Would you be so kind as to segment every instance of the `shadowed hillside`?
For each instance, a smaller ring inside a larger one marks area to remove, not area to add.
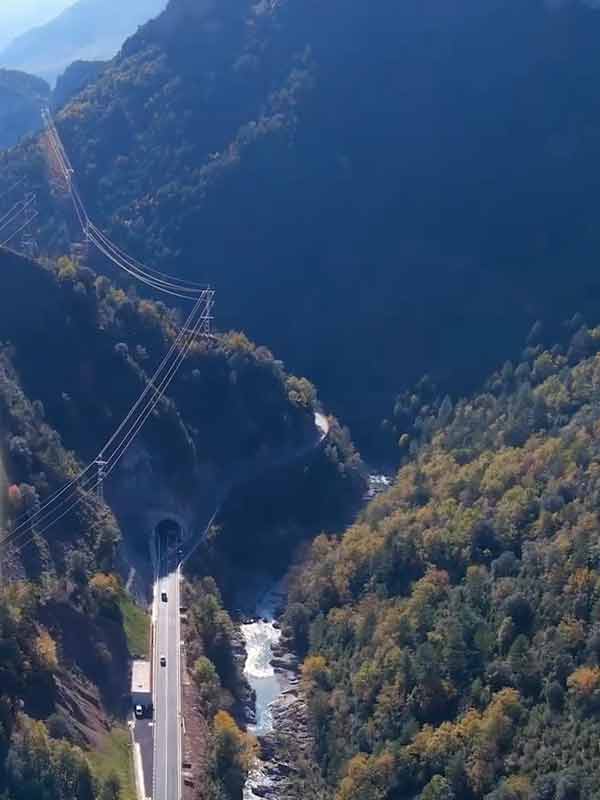
[[[132,603],[122,580],[125,559],[133,547],[148,562],[148,529],[123,524],[122,486],[131,468],[121,465],[106,483],[106,503],[83,481],[62,499],[47,507],[48,498],[75,478],[120,424],[168,349],[181,323],[177,314],[160,303],[149,302],[115,288],[107,279],[62,257],[57,264],[39,264],[0,249],[0,428],[8,488],[1,473],[2,509],[6,511],[1,537],[3,586],[0,592],[1,705],[0,790],[7,800],[29,800],[42,794],[52,800],[92,800],[125,797],[104,773],[100,781],[80,748],[98,748],[115,722],[124,718],[128,705],[128,663],[133,645],[128,629]],[[153,499],[170,492],[181,509],[197,510],[204,492],[212,490],[213,509],[218,499],[216,490],[241,472],[296,452],[313,454],[298,481],[298,501],[344,514],[364,489],[360,463],[346,435],[333,435],[326,448],[318,448],[314,420],[316,394],[309,382],[287,375],[266,348],[259,348],[238,332],[193,342],[177,375],[134,443],[137,479],[150,463]],[[148,498],[127,486],[128,514],[138,503],[138,519],[142,518]],[[114,787],[111,795],[104,793],[104,784]]]
[[[21,138],[27,134],[37,132],[41,127],[41,110],[42,104],[47,103],[50,96],[50,88],[46,82],[29,74],[12,70],[0,69],[0,149],[13,145]]]
[[[214,5],[172,0],[166,12],[134,35],[102,77],[67,108],[58,121],[91,212],[126,249],[168,270],[212,279],[222,293],[224,326],[242,326],[319,384],[322,393],[374,453],[378,421],[391,410],[393,396],[428,371],[450,392],[472,388],[498,360],[514,354],[535,319],[543,319],[549,331],[578,309],[593,319],[600,287],[596,262],[600,243],[595,213],[600,164],[596,88],[600,71],[600,12],[582,3],[546,4],[540,0],[462,0],[450,11],[444,2],[319,3],[290,0],[275,4],[230,0]],[[18,151],[4,164],[7,176],[17,174],[29,156]],[[64,213],[48,202],[43,224]],[[46,243],[56,242],[59,226],[47,227]]]

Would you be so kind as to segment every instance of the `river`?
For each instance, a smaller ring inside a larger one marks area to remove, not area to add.
[[[251,616],[255,620],[239,626],[245,642],[247,655],[244,670],[247,679],[256,696],[255,709],[255,722],[248,725],[248,731],[258,737],[264,736],[272,732],[274,727],[272,711],[273,705],[294,682],[293,676],[285,671],[275,670],[271,663],[274,648],[280,643],[281,633],[275,621],[276,612],[281,606],[286,594],[285,578],[270,589],[258,594],[259,600],[253,604]],[[250,775],[244,789],[243,800],[259,800],[263,797],[265,785],[277,791],[268,774],[267,765],[259,761],[256,768]],[[378,494],[387,490],[391,484],[391,478],[381,474],[370,474],[369,479],[369,490],[364,500],[369,500]],[[256,794],[253,789],[261,786],[261,794]]]
[[[246,644],[247,656],[244,672],[251,686],[256,694],[256,722],[248,726],[248,730],[256,736],[263,735],[272,731],[273,725],[270,704],[279,697],[283,689],[282,682],[270,663],[273,656],[272,647],[278,643],[281,636],[280,631],[275,628],[272,621],[259,620],[242,626],[241,630]]]
[[[275,670],[271,663],[273,656],[273,647],[280,642],[281,632],[275,624],[275,613],[284,595],[279,584],[262,595],[255,607],[254,614],[256,620],[241,625],[241,632],[245,642],[247,654],[244,672],[248,681],[256,696],[255,709],[255,722],[248,725],[248,731],[258,737],[263,736],[273,731],[272,705],[288,687],[289,683],[284,673]],[[261,795],[254,794],[253,787],[259,784],[264,787],[269,781],[265,773],[263,764],[259,762],[256,769],[251,774],[244,789],[243,800],[257,800]]]

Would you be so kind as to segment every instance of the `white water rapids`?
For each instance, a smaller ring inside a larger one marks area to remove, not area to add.
[[[256,723],[249,726],[249,731],[256,735],[266,734],[272,731],[273,725],[270,704],[281,694],[283,687],[270,662],[273,656],[272,646],[280,640],[280,631],[274,628],[273,623],[260,620],[242,626],[242,633],[245,640],[247,652],[247,658],[244,670],[250,684],[256,694]]]
[[[280,671],[276,672],[271,663],[273,656],[272,648],[278,644],[281,638],[281,632],[274,624],[275,610],[285,596],[285,580],[281,582],[260,597],[259,603],[251,603],[258,620],[241,625],[241,632],[245,641],[247,655],[244,670],[248,682],[254,691],[256,699],[255,706],[256,723],[248,725],[248,731],[258,737],[271,733],[274,728],[272,709],[274,702],[291,686],[290,677]],[[277,786],[269,774],[269,764],[259,761],[254,771],[250,775],[243,790],[243,800],[259,800],[265,796],[265,787],[269,792],[269,798],[277,798]],[[389,488],[393,479],[383,474],[374,473],[369,475],[369,487],[365,497],[367,501]],[[328,423],[325,417],[318,414],[317,425],[324,436],[328,429]]]
[[[278,643],[282,634],[274,625],[275,595],[270,593],[258,605],[256,610],[260,617],[257,621],[241,625],[241,631],[245,641],[247,655],[244,672],[250,685],[255,692],[256,698],[255,708],[256,714],[256,723],[248,725],[248,732],[258,736],[264,735],[273,731],[273,718],[270,706],[282,693],[286,687],[285,679],[276,673],[270,662],[273,657],[272,647]],[[258,800],[261,796],[254,793],[253,787],[259,785],[263,787],[270,782],[264,771],[264,764],[260,761],[244,787],[243,800]]]

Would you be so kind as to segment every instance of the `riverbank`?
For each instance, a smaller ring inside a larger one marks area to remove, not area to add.
[[[286,782],[295,769],[289,760],[289,747],[286,740],[293,736],[297,745],[301,740],[303,749],[308,750],[310,744],[306,716],[302,702],[298,694],[299,680],[299,662],[283,640],[277,617],[285,604],[285,582],[279,582],[276,586],[262,593],[254,608],[254,617],[239,625],[245,648],[244,675],[251,689],[251,700],[246,712],[248,731],[256,736],[260,746],[260,759],[246,782],[243,796],[244,800],[257,800],[261,798],[269,800],[283,800],[287,793]]]
[[[244,718],[249,732],[256,736],[260,746],[261,757],[244,786],[243,800],[287,800],[292,783],[298,781],[299,764],[311,764],[313,747],[306,707],[300,691],[300,663],[289,642],[283,636],[278,620],[286,605],[287,583],[285,578],[274,584],[270,577],[254,575],[239,582],[246,588],[238,593],[236,606],[243,621],[239,626],[240,642],[238,657],[243,658],[243,673],[250,690],[244,704]],[[371,473],[369,477],[369,489],[363,500],[367,501],[389,488],[392,478],[382,474]]]

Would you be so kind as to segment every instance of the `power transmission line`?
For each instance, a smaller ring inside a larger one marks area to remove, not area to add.
[[[39,213],[37,210],[30,215],[28,217],[23,224],[6,239],[0,243],[0,247],[4,247],[15,237],[21,232],[25,230],[38,215]]]
[[[96,457],[74,478],[48,498],[43,504],[36,500],[33,513],[25,512],[16,521],[17,525],[0,540],[0,546],[11,543],[18,552],[62,519],[92,491],[97,491],[99,503],[103,501],[103,484],[115,468],[163,397],[198,334],[209,334],[215,293],[212,288],[173,277],[147,267],[139,261],[127,255],[93,224],[86,211],[73,179],[74,172],[48,109],[44,109],[42,113],[47,129],[47,139],[70,193],[76,214],[86,238],[112,261],[135,278],[160,291],[185,299],[196,300],[193,309],[151,378],[147,380],[145,388],[124,419]],[[5,241],[9,242],[38,215],[28,210],[35,199],[34,194],[15,205],[0,221],[0,225],[9,218],[4,227],[26,212],[26,222]]]
[[[60,506],[44,516],[41,520],[33,519],[33,524],[38,524],[44,520],[49,520],[42,529],[32,533],[31,524],[25,534],[30,534],[26,540],[16,545],[14,549],[19,552],[35,539],[36,535],[40,536],[64,517],[86,498],[81,492],[98,491],[99,501],[102,500],[102,481],[111,474],[143,426],[146,420],[163,396],[166,389],[174,376],[192,344],[196,333],[202,322],[202,316],[200,316],[189,335],[186,343],[178,355],[176,360],[163,380],[160,389],[147,405],[134,422],[125,436],[108,459],[102,461],[98,476],[95,481],[92,476],[85,487],[79,487],[80,492],[73,502],[67,501]],[[10,536],[0,540],[0,545],[12,540]],[[98,465],[98,458],[87,467]],[[63,506],[69,503],[65,509]]]
[[[148,380],[144,389],[126,416],[96,456],[80,474],[46,500],[39,511],[44,511],[48,505],[55,501],[80,480],[92,469],[98,459],[102,459],[126,427],[148,395],[153,391],[157,391],[162,379],[161,374],[170,360],[182,343],[187,329],[192,325],[200,304],[199,302],[192,310],[176,338],[149,380]],[[29,514],[24,514],[15,520],[18,524],[22,519],[26,522],[29,518]]]
[[[11,209],[0,219],[0,235],[16,223],[18,227],[11,232],[7,237],[4,233],[4,237],[0,242],[0,247],[5,247],[17,236],[22,232],[21,247],[25,248],[32,256],[37,248],[37,243],[31,234],[24,233],[38,215],[38,211],[34,207],[37,197],[35,193],[29,193],[24,200],[19,201],[13,205]],[[20,221],[24,218],[23,222]]]
[[[25,179],[25,176],[21,178],[0,196],[0,201],[1,201],[6,197],[10,195],[14,190],[24,183]]]
[[[203,297],[197,301],[184,327],[140,396],[126,417],[104,446],[96,458],[75,478],[42,505],[37,512],[31,515],[25,513],[25,519],[0,540],[0,544],[15,543],[17,551],[21,549],[22,544],[15,541],[30,532],[32,524],[46,524],[42,530],[46,530],[80,502],[81,496],[73,502],[73,491],[87,491],[91,488],[101,489],[103,480],[112,472],[162,398],[192,345],[195,338],[205,320],[205,301]],[[90,472],[94,466],[99,467],[99,473],[96,479]],[[136,411],[149,394],[146,404],[135,416]],[[50,506],[64,496],[59,505],[48,510]],[[169,366],[165,368],[174,352],[176,357]]]
[[[14,204],[8,212],[7,211],[1,219],[0,217],[0,231],[7,225],[12,221],[8,218],[16,213],[19,214],[24,204],[24,201],[19,201]]]
[[[11,224],[23,213],[28,210],[37,198],[33,193],[26,196],[25,200],[18,201],[0,220],[0,232]]]
[[[158,291],[183,299],[193,299],[208,287],[188,280],[178,278],[148,267],[141,262],[128,255],[109,239],[90,219],[74,181],[74,171],[50,113],[48,109],[44,109],[42,113],[47,129],[49,142],[69,190],[77,217],[84,234],[97,248],[105,256],[118,267],[133,277]]]

